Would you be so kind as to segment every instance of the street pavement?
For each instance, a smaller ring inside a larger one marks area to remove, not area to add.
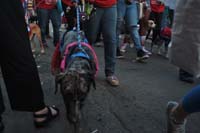
[[[111,87],[106,83],[104,73],[104,47],[99,47],[95,49],[99,58],[100,70],[96,80],[97,88],[96,90],[92,88],[83,108],[82,113],[83,114],[81,122],[81,126],[83,133],[166,133],[166,103],[170,100],[180,100],[182,96],[194,86],[199,84],[199,79],[193,84],[188,84],[178,80],[178,69],[174,66],[164,57],[153,54],[150,59],[143,63],[133,62],[132,59],[136,56],[134,49],[129,48],[127,53],[125,54],[126,58],[122,60],[117,60],[116,73],[120,80],[120,87]],[[3,116],[3,121],[5,124],[5,129],[4,133],[73,133],[72,127],[68,122],[66,118],[64,104],[60,92],[54,94],[55,89],[54,78],[50,72],[50,62],[53,51],[53,47],[52,40],[49,40],[49,48],[46,49],[46,55],[41,55],[37,54],[36,59],[46,102],[49,105],[55,104],[60,109],[61,113],[59,117],[47,127],[43,129],[36,129],[33,125],[32,113],[22,112],[15,112],[10,109],[5,87],[1,78],[1,84],[6,106],[6,110]],[[197,113],[190,116],[186,127],[187,129],[187,133],[199,133],[200,128],[199,125],[200,115]]]

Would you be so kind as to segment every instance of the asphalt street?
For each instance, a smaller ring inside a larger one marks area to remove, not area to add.
[[[169,100],[180,100],[183,95],[196,85],[200,83],[198,79],[194,84],[184,83],[178,80],[178,69],[174,66],[165,58],[156,54],[152,55],[150,59],[144,63],[132,62],[132,60],[135,56],[135,50],[130,48],[129,48],[127,53],[125,54],[126,58],[122,60],[117,60],[116,74],[120,80],[120,87],[111,87],[106,83],[104,73],[104,48],[102,47],[95,48],[99,59],[100,69],[96,81],[98,89],[92,89],[83,108],[82,113],[81,127],[84,133],[159,133],[166,133],[166,105]],[[49,40],[49,47],[46,51],[46,55],[41,55],[37,54],[36,60],[45,96],[46,103],[50,105],[55,104],[60,109],[61,113],[59,117],[47,127],[43,129],[35,129],[33,124],[32,113],[18,112],[11,111],[2,77],[1,78],[1,84],[6,106],[6,110],[2,117],[5,124],[5,129],[4,133],[72,133],[72,127],[67,120],[65,116],[65,108],[60,93],[54,94],[55,89],[54,84],[54,78],[50,72],[50,62],[53,50],[52,40]],[[188,118],[187,129],[187,133],[200,133],[200,125],[199,127],[200,114],[196,113]]]

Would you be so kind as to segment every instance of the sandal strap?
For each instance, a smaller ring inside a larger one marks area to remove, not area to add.
[[[46,112],[48,113],[40,114],[34,114],[34,117],[37,118],[43,118],[54,117],[54,115],[52,113],[52,109],[56,111],[57,112],[55,116],[57,116],[59,113],[59,109],[54,106],[47,106],[48,111]]]
[[[59,114],[59,109],[54,106],[46,106],[46,107],[48,110],[48,112],[44,114],[34,114],[34,117],[37,118],[44,118],[44,121],[39,121],[41,122],[34,120],[35,127],[36,126],[38,128],[43,127],[47,125],[48,125],[48,124],[52,119],[56,118]],[[53,115],[53,110],[57,111],[55,112],[57,113]]]
[[[46,114],[34,114],[34,118],[43,118],[47,117],[47,114],[49,113],[44,113]]]

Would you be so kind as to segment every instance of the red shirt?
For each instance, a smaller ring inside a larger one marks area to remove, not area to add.
[[[89,0],[92,2],[96,5],[100,7],[107,8],[112,6],[116,4],[117,2],[117,0]]]
[[[164,4],[160,4],[156,1],[158,0],[150,0],[151,8],[151,10],[157,13],[161,13],[164,12],[165,7]]]
[[[52,9],[56,8],[56,5],[45,4],[45,1],[43,0],[36,0],[36,6],[37,8],[46,9]]]
[[[62,0],[63,3],[68,6],[73,6],[72,2],[70,1],[72,0]]]

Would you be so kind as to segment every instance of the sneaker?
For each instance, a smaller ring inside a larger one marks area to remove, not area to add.
[[[96,42],[95,45],[97,47],[103,47],[104,46],[102,42]]]
[[[194,76],[191,74],[181,69],[179,71],[179,79],[184,82],[188,83],[192,83],[190,84],[194,83]]]
[[[120,48],[117,48],[116,57],[117,59],[121,59],[125,57],[124,56],[119,49]]]
[[[186,118],[185,120],[181,122],[177,122],[173,114],[172,110],[178,106],[178,103],[173,101],[169,101],[171,102],[168,102],[167,107],[167,113],[166,111],[167,117],[167,133],[185,133]]]
[[[153,54],[144,47],[142,47],[142,49],[146,54],[151,55]]]
[[[109,76],[108,77],[107,75],[106,80],[110,85],[115,86],[119,86],[119,81],[117,77],[113,75]]]
[[[126,48],[128,45],[128,43],[125,43],[121,45],[120,50],[123,54],[124,53],[126,52]]]
[[[130,45],[130,48],[134,48],[134,44],[132,42]]]
[[[138,50],[137,52],[137,56],[136,60],[140,60],[138,61],[143,60],[150,58],[149,57],[148,53],[147,55],[143,50]]]

